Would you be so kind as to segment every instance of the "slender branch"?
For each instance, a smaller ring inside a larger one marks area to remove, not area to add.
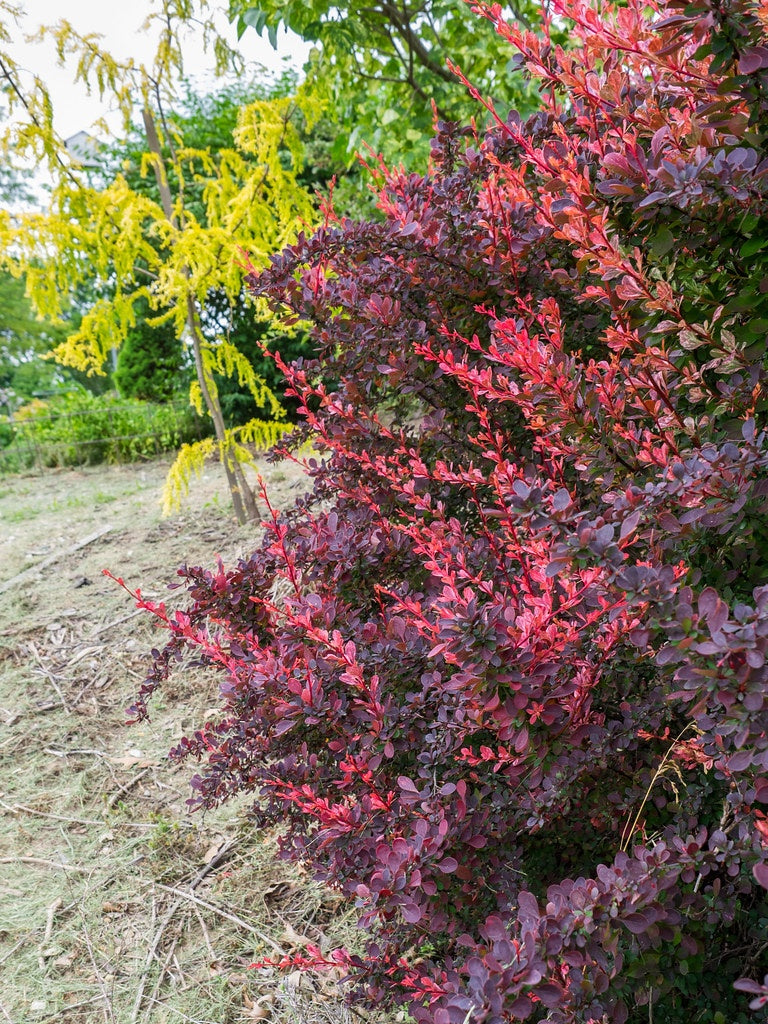
[[[162,152],[158,135],[153,116],[148,106],[145,105],[142,110],[142,117],[147,137],[148,148],[154,158],[153,164],[157,183],[160,195],[162,208],[167,219],[173,228],[178,231],[179,227],[173,208],[173,202],[164,162],[162,158]]]
[[[423,42],[413,30],[408,10],[404,7],[403,14],[388,0],[384,0],[382,4],[382,10],[397,30],[403,41],[418,59],[420,64],[428,70],[450,84],[455,84],[456,78],[447,68],[434,60]]]
[[[353,53],[352,58],[355,63],[357,76],[364,80],[380,82],[386,82],[398,85],[406,86],[411,84],[407,78],[398,78],[394,76],[372,74],[364,71],[361,66],[358,56]]]

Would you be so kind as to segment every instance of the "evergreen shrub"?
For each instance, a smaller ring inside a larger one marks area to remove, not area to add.
[[[149,325],[145,318],[150,312],[148,303],[138,303],[139,319],[134,327],[128,332],[119,352],[114,378],[114,382],[121,396],[151,402],[165,402],[179,396],[189,388],[184,379],[182,349],[173,324]]]

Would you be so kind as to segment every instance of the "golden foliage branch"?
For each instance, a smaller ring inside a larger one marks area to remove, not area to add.
[[[0,217],[0,264],[26,276],[30,298],[40,316],[61,321],[70,292],[87,282],[109,294],[95,302],[54,355],[60,362],[91,373],[100,373],[111,349],[120,345],[136,322],[138,302],[146,300],[160,320],[173,323],[180,341],[192,346],[198,378],[195,396],[214,422],[217,451],[225,466],[238,515],[254,514],[241,467],[250,460],[250,447],[271,444],[286,430],[284,411],[265,383],[229,341],[207,337],[200,326],[208,295],[217,290],[233,302],[243,288],[242,251],[257,266],[316,220],[312,199],[298,181],[302,160],[301,138],[294,122],[297,115],[311,125],[321,113],[319,100],[300,88],[295,96],[259,100],[240,109],[232,147],[215,153],[185,146],[170,116],[183,63],[182,31],[193,26],[205,36],[214,53],[217,69],[237,63],[237,56],[217,35],[207,0],[164,0],[161,11],[147,18],[147,26],[160,26],[159,42],[151,67],[113,59],[95,34],[79,34],[66,20],[39,30],[39,38],[53,38],[60,63],[72,68],[74,77],[118,105],[126,127],[134,121],[137,102],[143,114],[148,143],[140,174],[156,176],[161,202],[135,190],[121,174],[102,189],[91,184],[83,168],[69,156],[53,128],[53,104],[44,83],[36,76],[28,93],[21,87],[22,71],[10,55],[0,51],[0,73],[11,86],[13,116],[0,135],[0,149],[46,163],[55,179],[47,209]],[[274,426],[259,420],[233,431],[225,427],[212,374],[235,375],[274,420]],[[181,454],[167,493],[178,499],[201,457],[214,453],[209,444]],[[5,22],[19,13],[7,0],[0,0],[0,45],[11,40]],[[192,182],[202,191],[204,214],[198,219],[186,201],[185,191]]]

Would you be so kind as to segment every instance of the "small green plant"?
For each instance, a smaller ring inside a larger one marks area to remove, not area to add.
[[[186,822],[170,821],[158,816],[155,827],[147,843],[148,856],[153,876],[159,880],[174,882],[188,874],[190,864],[195,864],[205,846],[201,842],[200,829]]]
[[[123,401],[114,396],[96,396],[83,392],[73,392],[47,402],[34,401],[18,410],[13,422],[13,440],[0,453],[0,471],[11,472],[31,468],[139,461],[167,451],[172,451],[200,436],[203,428],[202,422],[190,408],[139,401]],[[99,500],[110,500],[109,496],[101,496]]]
[[[22,506],[5,511],[3,515],[4,519],[8,524],[28,521],[38,515],[41,510],[39,507]]]

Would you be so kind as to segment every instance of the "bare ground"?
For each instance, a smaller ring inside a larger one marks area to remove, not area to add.
[[[146,670],[148,651],[162,639],[145,615],[136,615],[131,598],[101,573],[106,567],[149,596],[163,597],[180,563],[211,564],[218,553],[228,562],[253,547],[258,528],[236,526],[220,468],[212,465],[195,485],[182,512],[162,520],[158,504],[168,463],[156,462],[140,466],[98,467],[0,479],[0,1023],[145,1024],[185,1021],[225,1024],[262,1020],[289,1024],[342,1023],[362,1016],[342,1006],[334,979],[321,980],[248,967],[255,959],[299,951],[309,941],[326,948],[356,940],[354,929],[337,896],[275,858],[274,836],[261,834],[248,825],[245,805],[230,805],[204,817],[186,813],[190,767],[174,770],[166,760],[168,748],[215,703],[217,680],[210,674],[185,672],[155,701],[152,722],[127,728],[124,715]],[[262,471],[274,505],[287,505],[306,485],[297,467],[262,465]]]

